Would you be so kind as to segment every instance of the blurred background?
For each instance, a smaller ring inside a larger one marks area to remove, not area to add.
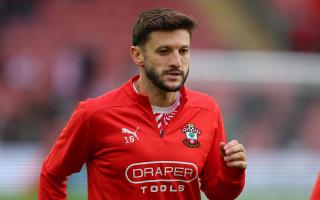
[[[117,87],[138,72],[138,67],[131,62],[129,55],[129,47],[131,43],[131,29],[136,16],[145,9],[156,7],[173,8],[195,17],[200,25],[193,37],[192,44],[191,71],[187,85],[191,88],[205,92],[215,97],[221,106],[229,140],[238,139],[247,147],[248,157],[247,183],[244,191],[238,199],[243,200],[308,199],[320,167],[320,0],[239,0],[235,1],[187,0],[142,0],[138,1],[130,0],[115,1],[105,0],[0,0],[0,199],[8,200],[19,199],[37,199],[38,179],[42,161],[50,149],[78,101],[97,96]],[[87,199],[85,165],[81,172],[70,177],[68,190],[71,200]]]

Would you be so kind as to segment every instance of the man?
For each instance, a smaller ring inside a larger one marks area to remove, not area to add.
[[[312,191],[310,200],[320,200],[320,174],[319,174],[313,189],[313,191]]]
[[[133,45],[129,50],[134,63],[139,66],[140,74],[134,77],[121,87],[97,98],[87,100],[80,103],[43,164],[40,180],[39,199],[66,199],[66,181],[68,176],[79,171],[86,162],[88,177],[88,195],[90,200],[101,199],[105,200],[110,199],[200,199],[200,186],[209,199],[227,200],[234,199],[241,193],[245,183],[246,156],[245,149],[238,141],[234,140],[226,144],[226,137],[220,111],[217,104],[211,97],[188,89],[184,86],[189,70],[190,45],[191,35],[196,25],[192,18],[174,10],[164,9],[152,9],[144,12],[139,16],[133,27],[132,36]]]

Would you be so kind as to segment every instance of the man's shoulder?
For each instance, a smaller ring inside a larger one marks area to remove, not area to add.
[[[186,93],[188,100],[188,102],[189,106],[196,107],[200,107],[206,109],[211,110],[215,112],[218,110],[219,110],[219,106],[215,98],[205,93],[186,88]]]
[[[90,114],[102,109],[106,109],[114,107],[119,107],[126,106],[132,102],[130,99],[128,94],[124,91],[123,87],[119,87],[119,88],[112,90],[101,95],[93,98],[89,98],[81,102],[82,105],[83,103],[89,115]]]

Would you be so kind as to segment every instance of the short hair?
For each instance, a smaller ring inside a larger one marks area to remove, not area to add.
[[[155,31],[173,31],[179,29],[184,29],[188,31],[191,38],[193,30],[197,27],[197,24],[193,18],[193,17],[189,16],[177,11],[169,9],[163,8],[156,8],[154,9],[146,10],[139,15],[136,20],[133,26],[132,31],[132,45],[137,46],[141,45],[142,47],[146,43],[150,34]]]

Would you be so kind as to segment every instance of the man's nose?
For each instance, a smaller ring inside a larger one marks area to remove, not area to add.
[[[170,65],[176,67],[181,67],[182,65],[182,58],[180,54],[178,53],[180,52],[174,52],[171,56],[170,61]]]

